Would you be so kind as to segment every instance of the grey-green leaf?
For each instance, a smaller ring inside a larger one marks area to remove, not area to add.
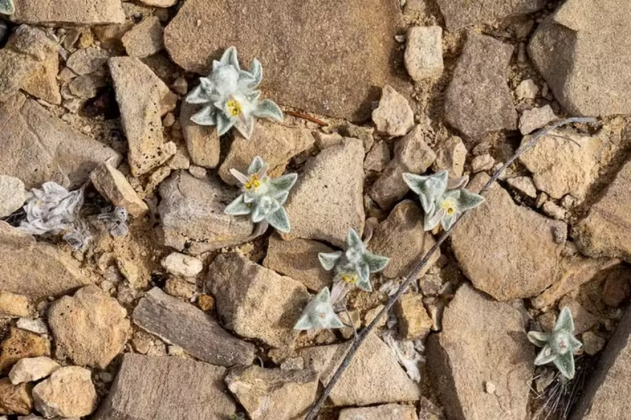
[[[274,120],[278,121],[282,121],[284,117],[282,111],[277,104],[272,101],[268,99],[266,99],[260,102],[253,112],[253,115],[259,118],[265,118]]]
[[[298,174],[286,174],[274,179],[270,181],[271,185],[277,189],[283,191],[287,191],[291,189],[296,182],[298,178]]]
[[[284,208],[281,208],[267,217],[266,219],[269,224],[279,231],[285,233],[289,233],[291,228],[289,218]]]
[[[265,164],[263,160],[260,156],[255,156],[248,168],[247,171],[249,175],[252,175],[257,173],[262,169]]]
[[[229,215],[247,215],[252,213],[252,207],[248,204],[244,202],[244,197],[245,196],[241,195],[234,200],[225,208],[224,212]]]
[[[574,325],[573,318],[571,312],[568,307],[564,307],[561,311],[558,318],[555,326],[553,331],[558,331],[562,330],[570,333],[574,333]]]
[[[14,5],[13,0],[0,0],[0,14],[11,15],[15,13],[15,9]]]
[[[389,258],[382,256],[377,255],[369,252],[364,253],[364,260],[367,264],[369,268],[370,273],[376,273],[381,271],[385,268],[389,261]]]
[[[319,253],[318,258],[323,268],[328,271],[332,270],[337,262],[339,261],[343,254],[342,250],[330,253]]]
[[[561,374],[568,379],[573,379],[575,375],[575,366],[574,357],[572,352],[568,352],[562,355],[558,355],[553,361],[555,365]]]

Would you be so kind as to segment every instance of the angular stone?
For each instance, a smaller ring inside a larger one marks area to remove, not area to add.
[[[415,409],[413,406],[390,404],[380,406],[365,408],[353,408],[343,409],[340,413],[339,420],[418,420]]]
[[[364,226],[363,188],[364,174],[363,167],[364,151],[362,143],[359,139],[345,139],[342,144],[328,148],[309,160],[291,193],[285,207],[291,222],[291,233],[281,235],[287,239],[302,238],[320,240],[339,246],[343,245],[346,241],[348,230],[352,228],[361,234]]]
[[[391,279],[400,278],[408,275],[412,268],[429,250],[435,243],[431,234],[423,230],[423,212],[413,201],[405,200],[397,205],[391,212],[387,219],[381,223],[375,230],[373,236],[368,245],[369,249],[378,255],[388,256],[390,259],[388,264],[383,271],[384,276]],[[440,258],[440,249],[431,256],[426,266],[419,274],[418,278],[422,277],[427,271]]]
[[[23,415],[30,414],[33,408],[33,400],[30,394],[30,385],[27,384],[13,385],[8,378],[0,379],[0,414],[21,414]]]
[[[230,185],[237,185],[237,180],[229,172],[232,167],[243,173],[247,173],[247,169],[255,156],[260,156],[270,167],[270,176],[276,177],[282,174],[288,161],[294,156],[310,148],[316,142],[309,129],[286,127],[279,124],[261,122],[257,122],[252,137],[248,140],[237,134],[230,147],[230,151],[219,169],[219,175],[224,182]]]
[[[277,103],[320,114],[362,121],[369,117],[371,101],[379,99],[379,92],[373,87],[401,83],[402,53],[397,53],[395,37],[402,25],[399,5],[381,0],[353,0],[342,3],[336,0],[326,0],[315,3],[295,3],[290,0],[247,0],[236,4],[229,0],[209,2],[205,0],[193,0],[186,2],[165,30],[165,45],[174,61],[186,70],[206,75],[210,70],[213,59],[218,59],[224,49],[232,45],[236,46],[243,63],[249,67],[251,60],[255,57],[261,61],[265,72],[262,88]],[[333,56],[345,58],[331,65]],[[296,22],[301,22],[302,31],[295,31]],[[239,31],[225,31],[224,28],[239,28]],[[327,39],[326,43],[313,42],[319,39]]]
[[[4,340],[0,346],[1,350],[0,357],[0,371],[6,373],[15,363],[21,359],[28,357],[50,356],[50,350],[51,348],[49,340],[38,335],[16,328],[12,327],[8,338]]]
[[[200,109],[195,105],[189,104],[183,101],[181,105],[180,122],[187,149],[193,164],[208,168],[214,168],[218,166],[220,159],[220,139],[215,126],[200,126],[189,119]]]
[[[10,317],[14,318],[30,316],[29,302],[28,298],[22,295],[1,291],[0,292],[0,316]]]
[[[196,285],[185,280],[178,278],[172,278],[167,279],[164,287],[164,291],[168,294],[174,297],[179,298],[185,299],[189,301],[193,299],[197,291]]]
[[[409,132],[414,126],[414,114],[406,98],[397,92],[393,87],[387,85],[383,88],[381,98],[379,102],[379,106],[372,113],[372,119],[376,126],[377,131],[392,137],[403,136]]]
[[[493,184],[485,197],[485,203],[468,213],[461,223],[454,231],[452,237],[452,248],[464,274],[471,280],[475,287],[502,301],[535,296],[554,283],[560,256],[565,241],[557,242],[554,238],[560,233],[565,234],[567,228],[564,223],[549,219],[527,208],[515,204],[509,194],[497,184]],[[467,188],[478,192],[489,179],[488,175],[481,173],[476,176]]]
[[[491,170],[495,164],[495,160],[489,153],[477,156],[471,160],[471,171],[474,173]]]
[[[536,97],[539,92],[539,88],[536,84],[533,79],[523,80],[516,88],[515,93],[518,99],[528,99],[532,100],[536,98]]]
[[[318,387],[318,376],[314,370],[296,370],[266,369],[256,366],[251,366],[246,368],[240,367],[231,370],[225,380],[229,390],[246,410],[252,420],[290,420],[302,418],[314,401]]]
[[[405,53],[405,65],[408,73],[413,80],[420,81],[429,78],[438,77],[442,74],[444,67],[443,61],[442,38],[443,31],[441,26],[432,26],[428,27],[413,27],[408,30],[407,35],[407,41]]]
[[[78,75],[85,75],[93,73],[101,69],[107,62],[110,54],[106,51],[92,47],[88,48],[83,48],[76,51],[68,57],[66,65]]]
[[[92,25],[116,23],[123,23],[125,19],[125,15],[121,6],[120,0],[29,0],[15,3],[15,12],[11,17],[12,21],[40,25],[46,25],[50,24],[66,26],[74,24],[85,25]]]
[[[6,217],[10,215],[15,211],[21,208],[26,200],[26,193],[24,183],[18,178],[5,175],[0,175],[0,218]]]
[[[379,338],[371,333],[357,352],[354,358],[330,394],[330,399],[334,406],[363,406],[376,404],[418,400],[420,396],[420,391],[418,386],[410,380],[398,363],[393,351]],[[305,359],[305,366],[315,369],[320,375],[320,380],[323,385],[327,385],[350,347],[351,342],[307,348],[300,351],[300,355]]]
[[[436,154],[426,143],[423,128],[419,125],[395,144],[394,157],[390,162],[382,174],[374,183],[369,192],[370,196],[381,208],[386,210],[390,208],[406,195],[409,190],[407,185],[403,180],[402,176],[404,172],[409,172],[417,174],[423,174],[432,164],[436,158]]]
[[[35,333],[41,335],[48,334],[48,328],[45,322],[40,318],[19,318],[16,323],[16,326],[21,329]]]
[[[447,27],[451,32],[461,28],[477,24],[489,23],[510,17],[529,14],[537,11],[546,6],[546,0],[498,0],[489,2],[485,0],[438,0],[438,4],[446,22]]]
[[[132,217],[142,217],[148,210],[148,206],[141,199],[123,174],[110,164],[106,163],[102,163],[97,166],[90,176],[92,183],[99,192],[113,204],[118,207],[124,207]]]
[[[531,39],[528,52],[531,59],[554,93],[555,97],[570,114],[577,115],[602,116],[631,113],[631,74],[619,70],[631,66],[631,56],[627,53],[631,48],[631,38],[626,35],[631,29],[631,10],[626,0],[612,0],[600,5],[588,0],[571,0],[562,4],[559,9],[540,25]]]
[[[76,187],[84,183],[88,178],[90,173],[98,163],[107,161],[113,165],[118,165],[122,159],[119,153],[99,142],[76,131],[61,120],[53,116],[35,101],[26,99],[25,95],[17,94],[5,103],[0,105],[0,127],[5,127],[0,132],[0,142],[3,146],[3,153],[0,153],[0,166],[4,174],[13,176],[22,180],[27,188],[40,187],[43,182],[54,181],[66,187]]]
[[[176,145],[172,142],[164,143],[163,130],[161,117],[174,109],[177,101],[176,95],[171,92],[161,79],[156,76],[151,69],[136,58],[126,57],[118,57],[109,59],[109,65],[113,80],[117,99],[121,112],[121,119],[129,144],[129,154],[128,159],[132,174],[136,176],[144,174],[167,161],[176,151]]]
[[[79,76],[75,78],[68,83],[68,89],[72,95],[80,99],[90,99],[96,97],[99,93],[98,89],[106,86],[106,82],[104,78],[97,74],[89,74],[87,75]]]
[[[140,0],[142,4],[143,3],[150,6],[165,8],[171,7],[177,4],[177,0]]]
[[[310,296],[305,287],[299,282],[288,277],[284,277],[249,260],[238,254],[222,254],[217,257],[209,268],[207,287],[216,299],[218,316],[225,327],[246,338],[260,339],[272,347],[290,347],[299,333],[293,328]]]
[[[194,277],[202,271],[203,265],[199,259],[179,253],[171,253],[161,261],[161,265],[170,273],[177,276],[188,277]]]
[[[48,357],[22,358],[15,364],[9,373],[9,377],[12,384],[17,385],[21,383],[37,381],[48,376],[61,367],[58,363]]]
[[[77,291],[73,297],[66,296],[53,303],[48,310],[48,321],[56,343],[56,353],[58,358],[69,357],[76,365],[87,366],[105,369],[113,359],[117,355],[122,351],[130,332],[130,323],[126,316],[126,310],[113,298],[93,284]]]
[[[144,58],[157,53],[164,48],[163,35],[163,29],[157,16],[149,16],[140,23],[136,25],[128,32],[123,36],[122,41],[128,55],[132,57]]]
[[[580,134],[571,129],[559,129],[542,138],[532,147],[520,156],[519,159],[533,175],[533,181],[538,190],[545,192],[554,199],[559,199],[568,194],[580,199],[585,196],[590,185],[598,175],[598,166],[603,145],[603,139],[599,136],[589,136]],[[531,140],[529,135],[522,140],[522,145]]]
[[[368,171],[372,171],[379,172],[383,171],[387,165],[391,160],[390,151],[388,145],[384,140],[380,142],[374,143],[373,147],[368,152],[364,161],[364,169]]]
[[[445,118],[448,123],[469,137],[478,137],[488,132],[505,129],[514,131],[517,127],[517,113],[513,104],[512,94],[507,84],[507,75],[508,65],[514,48],[491,37],[482,35],[469,30],[463,51],[457,63],[453,78],[446,91],[445,106]]]
[[[165,245],[181,251],[187,250],[191,254],[196,255],[247,241],[254,228],[252,223],[248,217],[233,216],[225,215],[224,210],[226,205],[236,198],[236,191],[229,190],[216,178],[198,180],[186,172],[177,172],[160,185],[160,194],[162,198],[159,207],[160,214],[165,237]]]
[[[136,325],[170,343],[180,347],[193,356],[205,362],[228,367],[239,365],[251,365],[254,358],[254,346],[244,341],[237,339],[220,327],[216,321],[199,309],[190,304],[169,296],[158,288],[153,288],[139,303],[133,313],[133,320]]]
[[[175,357],[150,357],[133,354],[126,354],[118,374],[107,397],[97,413],[93,416],[93,420],[225,420],[235,413],[235,404],[229,396],[223,381],[226,370],[209,364]]]
[[[432,326],[432,320],[425,309],[423,303],[423,296],[419,294],[408,293],[401,296],[395,305],[394,309],[398,319],[398,329],[400,338],[405,341],[423,339],[428,335]]]
[[[427,366],[434,381],[438,386],[439,397],[448,418],[456,420],[474,419],[505,420],[510,412],[509,418],[522,419],[528,418],[529,383],[532,377],[534,366],[534,351],[524,332],[521,313],[509,304],[495,301],[476,291],[467,284],[463,284],[444,312],[442,333],[429,337],[427,352]],[[495,393],[484,392],[487,383],[495,384]]]
[[[329,253],[334,251],[334,249],[320,242],[301,239],[296,239],[289,241],[283,240],[276,235],[272,235],[269,239],[266,257],[263,263],[265,267],[301,282],[310,290],[314,292],[318,292],[323,288],[331,285],[332,279],[332,274],[324,270],[319,261],[317,255],[320,253]]]
[[[71,366],[69,367],[63,367],[55,371],[49,378],[38,384],[33,388],[33,397],[36,409],[47,418],[58,417],[82,417],[90,414],[97,408],[97,394],[91,378],[91,371],[80,367]]]
[[[521,177],[509,178],[506,183],[513,189],[518,192],[528,197],[533,198],[537,198],[537,190],[531,178],[525,176]]]
[[[433,169],[437,172],[444,170],[449,171],[449,175],[456,178],[463,175],[466,158],[467,154],[467,150],[461,138],[456,136],[452,136],[443,141],[439,144],[436,156],[436,159],[433,164]]]
[[[6,223],[0,221],[0,273],[0,290],[12,293],[18,293],[36,299],[64,294],[90,283],[89,279],[81,273],[79,263],[68,254],[64,253],[54,246],[43,242],[37,242],[33,236],[21,232]]]
[[[544,127],[557,119],[557,117],[549,104],[543,107],[524,111],[519,121],[519,129],[522,135],[526,135]]]

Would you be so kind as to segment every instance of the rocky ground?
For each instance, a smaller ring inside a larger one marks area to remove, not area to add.
[[[191,420],[300,420],[329,380],[354,337],[353,327],[322,331],[313,338],[292,328],[310,297],[333,281],[319,264],[317,254],[342,247],[349,229],[372,233],[369,250],[392,258],[385,270],[374,277],[375,292],[351,291],[344,320],[359,330],[370,323],[416,261],[434,244],[437,232],[424,232],[421,206],[402,180],[403,172],[430,173],[445,169],[454,177],[469,174],[474,192],[537,130],[558,119],[579,115],[599,117],[598,125],[576,125],[553,132],[520,157],[488,192],[485,204],[469,213],[388,318],[371,334],[330,396],[321,420],[458,420],[629,419],[631,383],[631,315],[624,312],[631,294],[631,218],[627,209],[631,204],[631,51],[631,10],[627,0],[358,0],[287,1],[169,0],[15,0],[16,13],[0,21],[0,323],[0,419]],[[233,132],[220,138],[214,127],[200,127],[189,120],[196,109],[182,100],[226,48],[235,45],[244,64],[257,57],[265,69],[263,93],[280,104],[287,115],[283,123],[258,122],[250,141]],[[253,225],[247,218],[224,215],[224,207],[239,193],[229,169],[244,170],[257,154],[269,163],[272,176],[294,171],[300,175],[286,206],[292,226],[290,234],[267,233],[251,241]],[[58,237],[37,237],[18,231],[27,191],[51,180],[72,189],[87,185],[83,216],[94,238],[84,251],[74,251]],[[584,353],[577,357],[577,378],[565,383],[551,365],[534,368],[535,348],[526,337],[527,330],[551,330],[561,307],[571,308]],[[130,218],[128,235],[113,237],[98,216],[114,206],[127,208]]]

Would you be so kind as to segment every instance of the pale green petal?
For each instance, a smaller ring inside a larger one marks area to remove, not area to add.
[[[318,256],[320,262],[323,268],[327,271],[331,271],[337,262],[343,254],[342,250],[330,253],[319,253]]]
[[[190,119],[194,122],[199,125],[207,126],[211,126],[216,125],[217,121],[217,114],[215,108],[212,106],[206,106],[201,110],[193,115]]]
[[[561,311],[558,318],[555,326],[553,331],[558,331],[562,330],[570,333],[574,333],[574,323],[572,315],[570,310],[568,307],[564,307]]]
[[[370,284],[370,269],[368,264],[366,263],[361,263],[357,268],[357,272],[362,283],[366,283]]]
[[[369,275],[369,273],[367,278],[365,278],[360,275],[356,284],[357,287],[367,292],[372,292],[372,285],[370,281]],[[364,270],[364,274],[366,270]]]
[[[456,198],[455,204],[457,211],[462,212],[472,209],[481,205],[486,200],[481,195],[474,193],[464,189],[460,189],[462,190],[457,190],[459,194]]]
[[[255,87],[259,85],[261,83],[263,76],[263,69],[261,63],[255,58],[252,63],[252,66],[250,70],[250,74],[254,77],[255,81],[255,83],[250,87]]]
[[[201,84],[193,89],[186,97],[185,101],[190,104],[204,104],[210,101],[210,98],[207,96],[206,91]]]
[[[569,339],[570,350],[572,353],[574,352],[582,347],[583,345],[577,338],[570,334]]]
[[[429,231],[433,230],[441,221],[446,214],[446,212],[444,209],[440,208],[432,214],[425,214],[424,219],[424,230]]]
[[[252,161],[247,170],[248,174],[252,175],[258,172],[266,165],[260,156],[256,156]]]
[[[316,296],[315,299],[316,301],[325,302],[329,302],[330,300],[330,291],[328,287],[324,287]]]
[[[272,196],[281,206],[284,205],[288,198],[289,194],[289,192],[287,191],[281,191],[273,194]]]
[[[233,122],[234,126],[244,138],[249,140],[253,132],[254,126],[254,118],[251,114],[242,119],[238,119]]]
[[[278,121],[282,121],[284,117],[282,111],[277,104],[267,98],[258,104],[256,108],[252,113],[255,116],[259,118],[265,118],[274,120]]]
[[[351,228],[348,233],[347,238],[347,244],[349,249],[356,249],[361,250],[365,249],[364,245],[359,235],[355,230]]]
[[[233,46],[231,46],[224,52],[220,60],[221,64],[226,65],[230,65],[234,66],[237,70],[237,71],[241,71],[240,66],[238,61],[237,52],[236,48]]]
[[[294,330],[308,330],[312,328],[313,328],[313,323],[312,325],[310,314],[308,313],[303,313],[297,322],[294,327]]]
[[[227,206],[224,211],[226,214],[233,215],[247,215],[252,213],[252,207],[248,204],[244,202],[244,196],[240,195]]]
[[[263,196],[256,202],[254,210],[252,214],[252,220],[254,223],[258,223],[267,218],[269,223],[269,217],[274,213],[278,211],[281,207],[277,201],[271,197],[267,196]]]
[[[326,327],[334,329],[341,328],[345,327],[345,326],[338,316],[334,313],[332,313],[328,318],[327,316],[328,326]]]
[[[382,271],[386,266],[388,264],[389,258],[382,256],[377,255],[369,252],[364,253],[364,260],[368,265],[370,273],[374,273]]]
[[[270,215],[266,219],[268,223],[279,231],[284,233],[288,233],[291,228],[289,219],[285,209],[281,207],[278,211],[275,212]]]
[[[219,136],[221,136],[227,133],[233,126],[233,121],[222,113],[217,113],[216,118],[217,131]]]
[[[534,364],[538,366],[546,364],[551,362],[555,360],[558,356],[558,355],[552,352],[549,346],[546,345],[538,354],[534,362]]]
[[[0,14],[10,15],[14,14],[15,10],[13,0],[0,0]],[[20,0],[23,1],[25,0]]]
[[[448,182],[448,171],[442,171],[435,174],[427,176],[422,176],[409,173],[403,173],[403,179],[410,188],[410,189],[419,195],[419,199],[424,211],[427,213],[433,212],[434,208],[434,203],[445,193]]]
[[[573,353],[569,352],[562,355],[558,355],[553,361],[555,365],[561,374],[568,379],[573,379],[575,374],[575,365]]]
[[[544,347],[547,343],[550,337],[549,333],[540,332],[536,331],[530,331],[527,335],[530,342],[537,346],[538,347]]]
[[[274,179],[270,181],[270,184],[277,189],[283,191],[287,191],[291,189],[296,182],[298,178],[298,174],[286,174]]]
[[[456,221],[458,216],[459,216],[459,213],[454,213],[450,215],[445,213],[444,217],[441,220],[441,225],[445,231],[449,230],[453,225]]]

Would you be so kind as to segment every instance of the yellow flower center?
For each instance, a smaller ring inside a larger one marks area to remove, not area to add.
[[[258,188],[260,186],[260,182],[257,174],[253,174],[245,184],[246,185],[244,185],[246,189]]]
[[[446,201],[442,203],[442,208],[446,210],[447,215],[453,215],[455,211],[455,209],[452,203],[448,201]]]
[[[242,112],[242,106],[237,100],[233,99],[227,102],[227,106],[229,114],[233,117],[235,117],[239,116]]]
[[[344,274],[341,276],[341,280],[345,283],[350,284],[355,284],[357,281],[357,275],[353,274]]]

